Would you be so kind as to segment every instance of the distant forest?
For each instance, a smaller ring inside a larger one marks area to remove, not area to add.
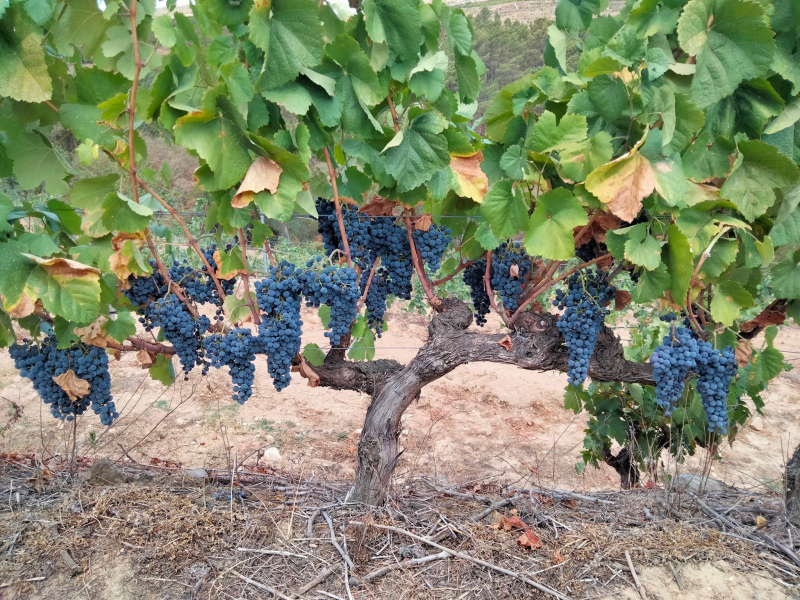
[[[486,71],[482,78],[483,86],[478,101],[479,105],[476,116],[482,115],[491,98],[495,96],[500,89],[524,75],[540,69],[544,63],[543,55],[545,50],[548,26],[552,24],[552,20],[542,18],[530,23],[523,23],[508,19],[504,21],[484,7],[479,14],[471,18],[474,31],[474,48],[485,64]]]

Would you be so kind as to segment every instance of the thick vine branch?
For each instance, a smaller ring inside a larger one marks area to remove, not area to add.
[[[338,190],[335,171],[333,167],[328,148],[324,146],[323,150],[326,160],[331,182],[333,193],[336,214],[343,246],[344,252],[348,267],[352,268],[353,265],[348,241],[346,233]]]
[[[378,267],[380,263],[380,257],[377,257],[374,261],[372,266],[362,295],[358,301],[357,306],[357,313],[361,309],[366,302],[368,294],[370,288],[375,274]]]

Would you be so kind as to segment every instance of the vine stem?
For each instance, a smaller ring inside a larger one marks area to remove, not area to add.
[[[493,255],[493,251],[487,251],[486,268],[484,275],[484,282],[485,290],[489,299],[490,305],[495,312],[499,314],[504,323],[508,326],[509,322],[507,316],[499,308],[494,298],[493,292],[490,281],[490,275]]]
[[[201,260],[207,272],[214,283],[221,300],[224,300],[225,294],[220,282],[214,270],[200,248],[198,242],[191,233],[176,210],[162,198],[144,181],[136,175],[136,182],[154,198],[171,214],[183,231],[186,236],[190,245]]]
[[[141,68],[143,66],[140,55],[136,20],[137,0],[131,0],[129,14],[132,32],[132,41],[134,53],[134,73],[128,109],[129,123],[128,139],[129,151],[129,163],[127,171],[130,175],[133,199],[138,204],[140,203],[139,192],[139,179],[137,173],[134,143],[135,139],[135,123],[136,99]],[[187,308],[192,316],[196,318],[196,311],[181,289],[173,284],[166,268],[158,253],[152,238],[150,228],[146,226],[145,231],[146,242],[159,270],[167,285],[167,289],[175,294]]]
[[[431,285],[434,287],[441,285],[451,280],[460,272],[474,263],[472,260],[468,260],[468,261],[460,263],[457,267],[452,273],[437,280],[431,282]]]
[[[691,295],[691,282],[698,278],[699,273],[705,261],[710,257],[711,251],[716,244],[730,228],[726,226],[721,228],[720,232],[711,240],[708,246],[699,259],[691,279],[690,284],[685,301],[688,316],[698,332],[699,333],[704,332],[704,328],[700,325],[692,308]]]
[[[323,150],[327,164],[333,192],[335,208],[338,223],[343,244],[344,252],[348,267],[352,268],[353,265],[348,241],[345,229],[340,201],[339,197],[335,171],[333,167],[328,148],[324,146]]]
[[[244,273],[242,274],[242,278],[244,285],[244,291],[246,303],[253,317],[253,321],[255,325],[261,325],[261,319],[259,313],[254,304],[249,284],[249,269],[248,264],[246,239],[244,233],[244,228],[239,228],[239,240],[242,253],[242,257],[244,268]]]
[[[357,304],[357,313],[362,307],[366,301],[367,297],[372,281],[380,262],[380,257],[377,257],[373,263],[366,284],[364,291],[362,295]]]
[[[391,97],[391,92],[387,96],[387,102],[392,116],[392,120],[395,133],[399,133],[400,126],[398,120],[398,118],[394,104]]]
[[[408,208],[404,208],[404,216],[410,248],[413,265],[421,284],[430,304],[435,308],[441,306],[441,301],[436,295],[426,274],[423,266],[413,238],[413,228],[410,216],[410,212]]]
[[[509,320],[509,327],[513,324],[522,312],[539,294],[567,278],[576,272],[581,270],[605,259],[612,255],[608,253],[577,266],[569,270],[554,280],[550,281],[544,281],[531,292],[531,294],[518,308]],[[556,268],[562,262],[558,262],[554,264]]]

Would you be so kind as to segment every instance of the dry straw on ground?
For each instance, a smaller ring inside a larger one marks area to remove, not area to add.
[[[118,598],[450,598],[600,598],[634,586],[636,569],[658,564],[671,568],[680,584],[680,568],[688,562],[727,560],[735,569],[773,578],[791,597],[800,582],[800,562],[793,550],[796,533],[781,515],[781,497],[733,490],[696,495],[655,489],[584,494],[543,489],[522,490],[475,481],[458,487],[421,478],[396,491],[385,508],[342,503],[348,487],[345,482],[309,481],[279,473],[265,474],[238,472],[232,484],[229,472],[202,473],[97,463],[91,470],[84,463],[82,480],[68,483],[66,465],[45,467],[25,457],[5,457],[0,464],[0,598],[115,598],[112,585],[120,585]],[[529,550],[520,545],[528,529],[542,545]]]

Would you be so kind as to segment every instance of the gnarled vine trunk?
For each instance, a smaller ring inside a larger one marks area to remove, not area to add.
[[[392,474],[402,453],[399,442],[400,424],[402,415],[424,386],[442,377],[460,365],[472,362],[490,362],[512,364],[528,370],[567,370],[568,355],[556,325],[558,316],[547,313],[526,312],[522,314],[510,334],[484,334],[467,331],[472,322],[472,310],[460,300],[448,299],[443,301],[440,313],[434,316],[429,326],[429,338],[412,361],[403,366],[394,361],[385,360],[368,363],[356,363],[345,360],[342,355],[330,355],[323,365],[315,370],[320,377],[320,384],[338,389],[349,389],[362,391],[372,395],[358,447],[358,465],[354,484],[348,496],[348,500],[377,505],[385,502]],[[654,385],[650,365],[630,362],[624,359],[621,343],[611,330],[604,328],[600,334],[588,375],[598,381],[623,381]]]

